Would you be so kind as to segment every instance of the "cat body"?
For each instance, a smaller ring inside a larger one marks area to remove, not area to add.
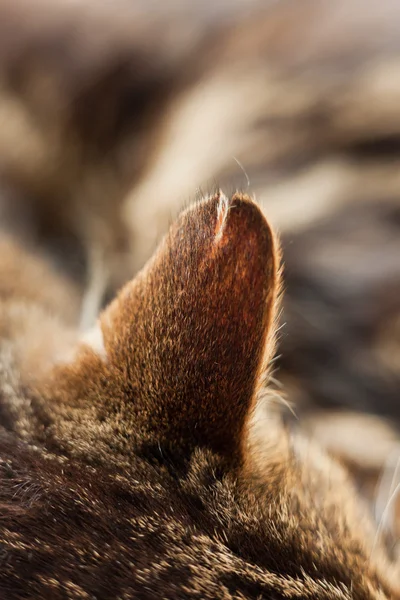
[[[307,598],[398,599],[400,575],[383,546],[396,479],[391,477],[376,526],[364,497],[375,497],[375,483],[399,443],[398,380],[398,264],[399,32],[398,5],[388,0],[366,7],[357,0],[322,4],[314,0],[271,2],[187,3],[177,0],[153,11],[147,2],[85,3],[3,0],[0,13],[0,598]],[[183,213],[151,260],[156,240],[190,193],[214,177],[229,190],[247,181],[282,232],[286,276],[279,376],[301,420],[282,419],[268,383],[268,365],[273,356],[280,292],[279,246],[258,207],[244,195],[212,194]],[[100,306],[137,272],[136,276],[98,316]],[[362,496],[353,479],[355,474],[372,489]],[[329,456],[311,439],[315,437],[331,452]]]
[[[103,312],[91,337],[79,342],[60,314],[46,306],[47,286],[41,298],[30,298],[22,286],[13,290],[13,303],[24,303],[26,321],[8,322],[8,337],[1,328],[1,352],[8,357],[8,370],[2,373],[0,448],[1,452],[0,589],[7,600],[26,598],[237,598],[394,599],[400,596],[398,572],[391,566],[367,511],[345,471],[314,444],[283,425],[279,416],[260,397],[268,363],[273,355],[280,280],[280,256],[277,243],[261,211],[248,197],[238,194],[229,199],[220,192],[184,211],[148,264]],[[38,348],[44,368],[33,368],[29,359],[50,322],[60,351]],[[40,326],[20,345],[17,340],[40,318]],[[49,266],[48,283],[58,284]],[[3,318],[8,307],[5,300],[0,306]]]

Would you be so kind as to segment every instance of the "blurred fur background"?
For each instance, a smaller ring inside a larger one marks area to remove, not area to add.
[[[82,306],[79,323],[84,330],[92,325],[101,305],[144,264],[175,214],[189,199],[220,187],[227,193],[238,187],[254,193],[282,237],[286,290],[275,375],[281,396],[294,408],[295,418],[284,408],[288,419],[310,431],[352,470],[381,518],[391,494],[399,483],[400,369],[400,4],[394,0],[300,0],[226,0],[204,1],[116,0],[107,4],[87,0],[0,0],[0,227],[24,244],[47,254],[80,285]]]

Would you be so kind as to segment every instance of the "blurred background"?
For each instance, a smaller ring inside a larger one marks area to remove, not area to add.
[[[350,467],[366,494],[376,500],[377,517],[385,508],[389,494],[399,483],[400,367],[400,4],[395,0],[263,0],[145,0],[117,0],[102,3],[91,0],[0,0],[0,228],[47,255],[80,286],[82,299],[81,328],[90,327],[100,306],[144,264],[176,213],[192,199],[221,187],[227,195],[237,188],[253,193],[281,235],[285,268],[285,293],[279,351],[273,374],[284,398],[294,407],[298,422]]]

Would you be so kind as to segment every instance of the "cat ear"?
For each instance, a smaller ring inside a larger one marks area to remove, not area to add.
[[[105,353],[114,381],[121,385],[137,427],[146,438],[169,444],[204,445],[224,453],[236,453],[240,451],[247,422],[256,397],[262,373],[273,349],[273,328],[279,280],[279,257],[271,230],[257,205],[246,196],[236,194],[230,200],[221,193],[197,204],[182,214],[151,261],[135,280],[126,286],[101,317]]]

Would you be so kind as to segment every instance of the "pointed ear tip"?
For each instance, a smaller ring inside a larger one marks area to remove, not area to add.
[[[238,243],[243,242],[251,233],[255,236],[261,246],[260,251],[263,255],[276,256],[279,262],[280,253],[278,241],[261,208],[254,199],[244,193],[236,192],[229,198],[220,191],[212,196],[203,200],[192,208],[199,222],[210,226],[210,219],[213,226],[212,230],[216,242],[221,241],[225,238],[235,238]]]
[[[280,253],[278,240],[265,215],[259,204],[247,194],[236,192],[228,199],[219,194],[217,201],[221,207],[221,203],[225,206],[227,223],[225,235],[236,240],[237,245],[243,245],[248,244],[251,239],[254,241],[259,257],[276,259],[276,268],[280,262]]]
[[[275,237],[271,227],[260,205],[249,195],[237,192],[230,198],[230,208],[240,211],[241,216],[248,225],[258,229],[268,235],[272,244]]]

